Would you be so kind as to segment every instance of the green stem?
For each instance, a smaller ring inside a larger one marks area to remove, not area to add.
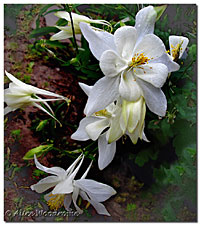
[[[74,46],[76,50],[76,54],[78,54],[78,46],[76,41],[75,34],[74,26],[72,16],[70,7],[67,3],[66,7],[67,5],[67,9],[66,9],[68,12],[70,16],[70,18],[72,29],[73,36],[74,42]]]

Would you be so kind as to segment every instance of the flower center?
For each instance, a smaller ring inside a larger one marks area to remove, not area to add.
[[[147,65],[149,60],[151,60],[149,58],[144,56],[144,53],[140,53],[139,55],[137,52],[137,55],[136,53],[132,59],[132,62],[128,65],[131,67],[135,68],[140,65],[147,63]]]
[[[182,47],[181,47],[183,43],[183,42],[182,40],[180,44],[179,42],[176,46],[173,46],[171,43],[172,52],[172,56],[174,60],[178,59],[180,51],[182,50]]]
[[[95,115],[98,116],[111,117],[112,116],[111,113],[109,113],[106,109],[102,109],[104,110],[101,110],[97,112],[95,112]]]
[[[48,201],[47,203],[51,210],[55,210],[53,209],[57,210],[63,206],[64,204],[64,202],[65,194],[54,194],[56,195],[50,194],[49,197],[51,197]]]

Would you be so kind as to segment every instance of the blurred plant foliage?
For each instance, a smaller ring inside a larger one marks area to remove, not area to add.
[[[153,162],[154,176],[157,188],[166,186],[170,184],[178,187],[178,191],[171,196],[167,201],[162,211],[163,217],[165,221],[177,221],[173,205],[178,203],[182,204],[186,196],[195,203],[196,199],[196,138],[197,134],[196,129],[197,94],[196,85],[196,58],[197,54],[196,35],[196,11],[191,7],[182,7],[174,4],[173,8],[176,14],[173,18],[173,22],[178,24],[182,23],[182,27],[170,27],[169,23],[172,18],[166,12],[162,12],[156,23],[155,34],[161,38],[165,44],[167,49],[169,49],[169,42],[168,40],[170,35],[182,35],[188,37],[190,42],[183,58],[177,62],[181,65],[179,71],[170,74],[163,88],[168,101],[168,110],[166,116],[161,119],[147,110],[146,123],[147,136],[151,142],[144,148],[140,148],[140,152],[136,153],[130,149],[131,158],[138,166],[142,167],[149,161]],[[67,43],[49,40],[50,34],[55,33],[59,30],[54,27],[40,27],[39,21],[40,17],[58,11],[66,9],[64,5],[57,5],[57,9],[51,9],[52,5],[45,5],[41,10],[36,21],[36,29],[30,34],[30,38],[35,38],[35,42],[29,47],[32,53],[32,57],[39,57],[43,56],[47,59],[51,59],[56,60],[60,67],[67,68],[82,79],[89,79],[92,84],[103,75],[99,67],[98,61],[92,55],[85,40],[82,36],[77,54],[71,38]],[[85,15],[94,19],[104,19],[110,22],[113,27],[113,32],[121,26],[128,25],[134,26],[135,22],[134,18],[138,10],[142,8],[142,5],[103,4],[97,5],[83,5],[75,4],[71,6],[73,12]],[[97,149],[92,143],[87,146],[71,151],[66,150],[61,153],[71,155],[86,150],[91,158]],[[44,137],[49,133],[50,120],[45,120],[36,124],[35,128],[37,132],[41,132]],[[168,149],[173,156],[173,161],[169,157],[163,158],[164,150]],[[66,25],[66,22],[59,18],[56,25]],[[180,21],[184,16],[186,23]],[[95,25],[94,26],[101,27],[101,25]],[[140,141],[137,145],[141,145]]]

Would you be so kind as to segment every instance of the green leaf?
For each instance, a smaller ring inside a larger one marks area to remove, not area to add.
[[[68,21],[64,19],[61,18],[60,17],[56,23],[57,26],[66,26],[68,23]]]
[[[49,120],[44,120],[40,122],[36,128],[36,131],[40,131],[43,130],[46,125],[48,121]]]
[[[48,144],[50,145],[41,145],[32,149],[27,152],[23,158],[25,160],[30,160],[34,158],[34,154],[36,154],[37,157],[39,157],[44,153],[50,150],[51,150],[51,149],[53,146],[53,144]]]
[[[149,161],[149,158],[148,153],[145,149],[144,151],[140,151],[137,155],[135,159],[135,163],[139,166],[142,167],[145,163]]]
[[[154,11],[155,10],[157,14],[156,21],[158,21],[160,17],[161,17],[165,10],[167,6],[168,5],[164,5],[160,6],[154,7]]]
[[[46,12],[48,8],[52,7],[54,4],[48,4],[44,6],[40,11],[38,15],[38,17],[36,21],[36,29],[38,29],[40,24],[40,18],[42,15],[42,14]]]
[[[61,49],[66,48],[66,43],[65,45],[58,41],[55,41],[45,40],[45,45],[49,45],[47,46],[50,47],[57,48],[57,47]]]
[[[166,222],[172,222],[177,221],[176,215],[173,208],[172,207],[170,202],[167,202],[167,203],[165,207],[162,211],[162,213],[163,217]]]
[[[194,147],[192,146],[196,145],[196,125],[191,126],[190,123],[184,120],[178,120],[180,121],[176,121],[175,125],[173,128],[174,132],[176,135],[173,141],[173,145],[175,148],[176,153],[179,157],[180,156],[184,149],[187,148]]]
[[[56,33],[60,30],[58,28],[54,27],[43,27],[41,28],[40,28],[33,30],[29,36],[29,38],[36,38],[41,36],[46,35],[50,33]]]

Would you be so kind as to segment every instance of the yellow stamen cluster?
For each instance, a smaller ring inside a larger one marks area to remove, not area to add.
[[[149,60],[151,60],[149,58],[144,56],[144,53],[140,53],[139,55],[137,52],[137,55],[136,53],[132,59],[132,61],[130,65],[129,66],[134,68],[140,65],[147,63],[147,65]]]
[[[183,40],[181,43],[179,43],[175,46],[174,47],[171,43],[172,52],[172,56],[174,60],[177,59],[178,59],[180,51],[182,50],[182,46],[181,48],[183,42]]]
[[[55,194],[57,195],[50,194],[49,197],[51,197],[48,201],[47,203],[50,208],[50,210],[57,210],[63,206],[64,205],[64,201],[65,195],[63,194]]]
[[[95,112],[96,117],[97,116],[101,116],[110,117],[111,115],[106,109],[102,109],[104,110],[101,110],[97,112]]]

